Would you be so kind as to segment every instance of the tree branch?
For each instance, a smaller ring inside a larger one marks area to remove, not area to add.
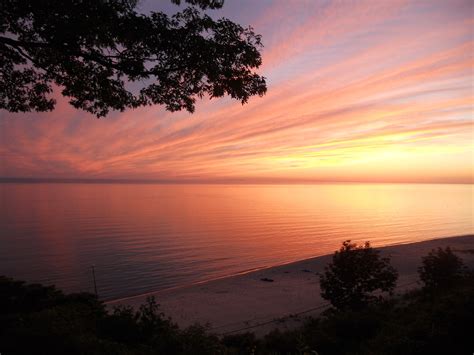
[[[67,46],[63,46],[64,52],[76,57],[81,57],[87,60],[93,61],[105,67],[106,67],[121,71],[127,74],[127,69],[118,63],[107,59],[112,58],[120,58],[120,55],[105,55],[89,49],[88,52],[75,50]],[[40,64],[29,55],[24,52],[23,49],[28,50],[28,47],[33,48],[47,48],[59,50],[59,48],[43,42],[36,42],[22,41],[0,36],[0,42],[10,46],[17,50],[19,54],[28,59],[36,65],[45,70],[51,72]],[[147,76],[152,75],[157,76],[161,73],[166,73],[186,69],[186,66],[165,68],[158,70],[147,70],[137,73],[142,76]],[[155,61],[157,60],[147,57],[142,59],[150,61]]]

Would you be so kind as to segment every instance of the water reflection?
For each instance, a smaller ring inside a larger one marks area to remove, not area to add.
[[[55,283],[67,290],[92,290],[90,266],[95,263],[100,294],[106,298],[126,296],[233,273],[248,269],[281,263],[332,252],[344,239],[371,240],[376,245],[410,242],[444,236],[472,233],[472,185],[347,184],[295,185],[144,185],[122,184],[0,184],[0,244],[1,274],[34,281]]]

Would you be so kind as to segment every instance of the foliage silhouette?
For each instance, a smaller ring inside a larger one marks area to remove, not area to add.
[[[381,298],[376,296],[372,293],[377,290],[391,293],[395,287],[398,276],[397,272],[390,264],[390,259],[380,257],[379,252],[371,247],[368,241],[362,247],[348,240],[343,242],[340,250],[335,252],[332,262],[326,266],[323,274],[320,278],[321,294],[323,298],[330,301],[332,305],[338,309],[360,309],[376,299]]]
[[[461,259],[453,253],[449,246],[444,249],[442,248],[434,249],[426,256],[422,257],[422,265],[418,269],[420,279],[423,284],[425,289],[436,290],[440,290],[451,287],[462,278],[465,267]]]
[[[310,320],[298,331],[302,333],[307,346],[312,350],[324,355],[363,354],[371,355],[424,354],[463,354],[472,352],[471,325],[474,320],[474,280],[472,275],[463,280],[445,293],[427,298],[423,291],[415,291],[404,295],[403,297],[369,305],[363,309],[355,310],[347,310],[329,313],[319,318]],[[280,339],[295,339],[294,332],[280,334]],[[293,349],[297,348],[298,342],[294,341],[292,345]]]
[[[137,0],[75,0],[71,1],[51,0],[34,1],[22,0],[5,0],[0,3],[0,108],[13,112],[40,111],[54,110],[55,101],[51,96],[54,86],[58,86],[74,108],[85,110],[99,117],[106,116],[110,110],[120,110],[153,104],[164,105],[168,111],[186,110],[194,113],[196,98],[207,95],[211,98],[227,95],[244,103],[253,95],[264,95],[266,91],[266,79],[253,71],[261,65],[261,36],[255,33],[251,27],[245,28],[225,18],[214,20],[203,10],[221,8],[224,0],[185,0],[190,6],[171,16],[161,12],[153,12],[147,16],[136,11]],[[181,0],[171,0],[176,4],[180,5]]]
[[[465,271],[456,283],[442,291],[434,293],[425,289],[412,291],[401,296],[369,304],[363,308],[327,312],[317,318],[309,318],[300,327],[285,331],[276,329],[263,337],[257,337],[252,333],[228,335],[220,339],[208,333],[207,328],[197,325],[184,329],[179,328],[161,313],[154,299],[150,298],[137,310],[125,306],[119,307],[107,312],[103,304],[92,294],[65,294],[51,286],[29,285],[0,276],[0,342],[2,354],[168,354],[319,354],[323,355],[434,354],[462,354],[472,352],[471,330],[474,317],[474,271]]]
[[[0,276],[0,342],[2,354],[158,354],[211,354],[220,353],[223,346],[215,336],[207,334],[206,328],[197,325],[184,329],[180,329],[160,312],[155,299],[151,298],[137,310],[127,307],[117,307],[111,312],[107,312],[103,303],[91,294],[72,294],[66,295],[52,286],[30,285]]]
[[[436,355],[453,354],[467,354],[472,352],[471,330],[474,317],[474,273],[470,272],[464,274],[457,284],[442,293],[427,295],[424,290],[415,290],[394,298],[370,304],[362,309],[354,310],[347,309],[335,312],[328,312],[316,318],[308,318],[300,328],[285,331],[275,330],[260,339],[248,334],[226,336],[223,340],[230,354],[310,354],[333,355],[377,355],[381,354],[392,355],[405,354],[409,355],[426,354]]]

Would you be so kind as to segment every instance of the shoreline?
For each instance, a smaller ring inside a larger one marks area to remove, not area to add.
[[[329,254],[282,264],[244,271],[240,273],[190,284],[104,302],[109,307],[124,305],[137,307],[145,301],[147,296],[154,296],[160,306],[160,310],[180,326],[185,327],[195,323],[208,324],[211,332],[222,334],[228,334],[251,329],[261,336],[274,328],[289,329],[304,321],[304,317],[317,315],[329,304],[320,295],[318,275],[332,258],[332,254]],[[470,267],[474,267],[474,235],[464,235],[431,239],[413,243],[406,243],[377,247],[383,256],[391,256],[392,265],[399,271],[396,293],[406,291],[416,285],[418,279],[417,268],[421,262],[421,257],[427,254],[433,248],[450,246]]]
[[[157,290],[137,294],[129,296],[107,299],[103,300],[104,304],[122,303],[135,298],[140,297],[140,298],[152,295],[156,295],[161,293],[195,286],[221,280],[235,277],[261,271],[285,266],[324,257],[332,256],[334,254],[321,254],[323,255],[318,255],[307,258],[290,261],[279,264],[268,265],[264,266],[251,268],[233,273],[192,282],[186,284],[173,286]],[[409,241],[405,242],[388,244],[380,247],[374,247],[374,249],[382,250],[382,249],[400,246],[422,243],[455,238],[474,237],[474,234],[467,234],[465,235],[460,235],[448,237],[437,237],[417,242],[413,242]]]

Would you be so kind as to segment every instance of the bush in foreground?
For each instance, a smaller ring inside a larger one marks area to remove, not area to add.
[[[17,354],[207,354],[222,353],[223,346],[217,337],[207,334],[206,328],[197,325],[184,329],[180,329],[160,312],[155,300],[151,298],[136,311],[129,307],[117,307],[111,312],[106,312],[105,306],[93,295],[84,293],[66,295],[52,286],[31,285],[0,276],[0,351],[2,355]]]
[[[465,270],[465,267],[461,259],[453,253],[450,247],[446,247],[445,249],[442,248],[434,249],[426,256],[422,258],[422,265],[418,270],[421,282],[423,283],[425,289],[434,290],[439,290],[452,287],[455,284],[462,278]]]
[[[333,257],[332,263],[326,266],[324,274],[320,277],[321,294],[323,298],[331,302],[332,305],[338,309],[361,309],[378,298],[373,293],[377,291],[387,292],[391,293],[395,288],[398,275],[397,271],[391,266],[389,258],[383,258],[379,256],[379,251],[372,248],[367,241],[362,247],[348,240],[344,242],[339,251],[336,251]]]
[[[276,330],[261,339],[246,335],[234,335],[226,337],[223,340],[230,354],[307,354],[330,355],[397,355],[401,354],[412,355],[426,354],[433,355],[458,354],[471,354],[473,347],[471,329],[474,322],[474,275],[471,273],[464,276],[459,282],[446,292],[427,296],[424,290],[413,291],[400,297],[368,305],[363,309],[328,312],[317,318],[308,319],[300,328],[289,331]]]
[[[289,331],[274,330],[263,338],[258,338],[252,333],[231,335],[221,338],[207,333],[207,328],[197,325],[182,330],[161,313],[154,299],[150,298],[137,310],[127,307],[117,307],[109,313],[95,296],[88,294],[64,294],[52,286],[30,285],[0,276],[0,351],[2,355],[19,354],[220,354],[317,354],[322,355],[429,354],[470,354],[473,348],[471,329],[474,322],[474,272],[460,273],[455,282],[441,292],[434,292],[425,288],[407,293],[402,296],[368,303],[362,308],[333,309],[316,318],[309,319],[299,328]]]

